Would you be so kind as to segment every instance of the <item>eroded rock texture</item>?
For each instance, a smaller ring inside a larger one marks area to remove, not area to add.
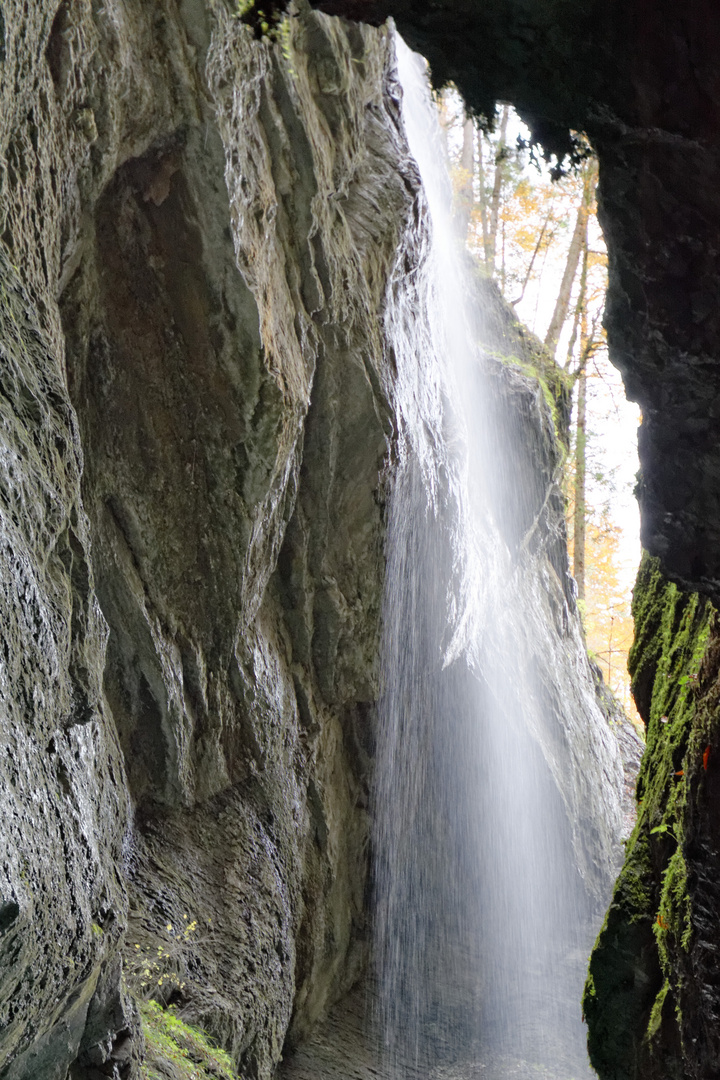
[[[6,6],[3,81],[3,594],[3,862],[0,1068],[5,1079],[63,1077],[133,1073],[135,1020],[121,987],[117,945],[130,917],[128,948],[168,954],[159,972],[196,1020],[227,1045],[248,1075],[269,1076],[291,1026],[295,1038],[357,977],[365,950],[366,802],[382,572],[382,470],[391,419],[380,373],[383,351],[379,320],[387,277],[411,207],[397,107],[385,75],[391,58],[388,33],[343,26],[309,13],[293,20],[281,45],[255,43],[227,5],[64,2]]]

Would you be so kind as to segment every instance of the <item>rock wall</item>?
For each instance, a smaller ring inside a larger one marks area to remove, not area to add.
[[[627,845],[626,858],[604,926],[592,956],[584,1003],[591,1056],[600,1076],[627,1080],[674,1077],[692,1080],[715,1075],[720,1067],[717,1019],[720,1012],[716,974],[718,891],[717,789],[718,777],[718,674],[720,670],[716,616],[710,602],[696,594],[685,594],[663,576],[658,560],[644,556],[634,596],[636,638],[630,658],[634,695],[647,729],[647,746],[638,781],[638,823]]]
[[[368,757],[371,750],[382,568],[383,463],[392,420],[383,385],[379,313],[417,180],[407,166],[389,70],[389,34],[343,26],[306,12],[287,23],[281,43],[256,43],[228,4],[49,1],[6,5],[2,95],[2,378],[3,694],[0,1072],[4,1080],[94,1075],[133,1075],[140,1046],[135,1011],[121,984],[118,947],[125,939],[129,982],[157,977],[186,1013],[229,1047],[246,1075],[270,1076],[290,1028],[294,1039],[356,978],[364,959]]]
[[[716,403],[720,388],[715,360],[720,342],[718,304],[720,205],[718,198],[720,103],[716,61],[720,44],[720,11],[713,0],[659,1],[650,6],[643,0],[507,0],[489,4],[475,0],[313,0],[320,9],[380,25],[390,15],[407,41],[428,57],[437,83],[453,80],[471,107],[490,117],[498,100],[514,103],[548,154],[572,154],[575,148],[570,130],[587,132],[599,156],[599,207],[609,255],[609,289],[606,319],[611,358],[621,369],[629,398],[640,403],[644,417],[639,448],[643,476],[639,491],[644,547],[661,558],[669,576],[688,590],[699,588],[717,600],[720,593],[720,515],[717,477],[719,472]]]
[[[638,624],[637,684],[650,742],[641,777],[642,813],[593,964],[587,1002],[593,1056],[602,1077],[716,1076],[720,1069],[716,1039],[718,1007],[711,957],[720,937],[720,901],[713,886],[717,856],[712,756],[704,769],[705,749],[715,747],[717,658],[714,628],[701,668],[685,620],[701,601],[687,599],[696,590],[716,604],[720,595],[720,533],[717,410],[718,393],[719,157],[720,94],[717,80],[720,10],[711,0],[646,4],[641,0],[578,0],[572,3],[505,0],[490,5],[467,0],[317,0],[321,9],[378,23],[392,14],[405,38],[429,56],[437,83],[452,78],[472,107],[489,116],[497,99],[514,103],[548,152],[573,153],[569,128],[588,132],[600,159],[599,206],[609,254],[609,290],[605,317],[611,358],[621,370],[629,397],[643,408],[638,444],[642,469],[638,490],[644,546],[662,565],[640,575],[636,607],[641,615],[647,600],[666,617]],[[678,680],[697,674],[698,697],[676,703],[666,684],[682,659]],[[652,641],[651,661],[639,662]],[[672,591],[671,581],[685,592],[684,600]]]

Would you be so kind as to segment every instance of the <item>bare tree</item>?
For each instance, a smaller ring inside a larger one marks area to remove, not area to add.
[[[581,243],[582,259],[579,289],[566,367],[572,384],[577,384],[576,427],[573,492],[574,503],[573,520],[573,573],[577,584],[579,600],[585,601],[586,533],[587,512],[586,497],[587,447],[587,409],[588,365],[601,343],[601,335],[598,329],[598,316],[594,319],[590,328],[588,322],[588,265],[589,255],[587,218]],[[572,356],[580,330],[579,356],[576,368],[572,369]]]
[[[490,199],[490,216],[488,234],[488,245],[486,259],[487,269],[491,274],[495,274],[496,252],[496,246],[503,185],[507,174],[507,158],[508,154],[506,140],[509,115],[509,106],[505,105],[502,109],[495,163],[493,187]]]
[[[587,360],[578,375],[578,384],[575,456],[573,539],[573,572],[577,586],[579,600],[585,601],[585,562],[586,540],[586,451],[587,429]]]
[[[554,310],[545,339],[545,344],[553,356],[555,355],[559,338],[569,313],[572,291],[583,246],[583,240],[587,233],[587,225],[597,178],[596,160],[592,159],[586,163],[583,172],[583,192],[577,215],[575,227],[568,252],[566,263]]]
[[[463,126],[463,136],[460,163],[460,176],[456,196],[455,220],[459,236],[465,243],[467,239],[469,224],[474,204],[475,126],[474,121],[470,116],[466,116]]]
[[[530,280],[537,256],[540,251],[552,218],[552,208],[546,216],[530,259],[519,296],[510,302],[514,305],[520,303],[524,297],[528,284]]]
[[[486,267],[490,267],[490,253],[489,224],[487,198],[485,183],[485,173],[483,149],[484,135],[482,129],[478,126],[477,131],[478,196],[482,232],[483,254]]]

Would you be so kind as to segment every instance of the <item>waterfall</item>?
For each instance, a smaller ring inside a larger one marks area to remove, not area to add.
[[[397,38],[396,45],[405,132],[422,181],[421,203],[426,200],[425,250],[412,267],[401,261],[387,319],[396,370],[396,410],[400,419],[398,455],[389,508],[382,675],[375,794],[377,1012],[382,1044],[393,1074],[438,1075],[458,1061],[483,1063],[482,1077],[501,1076],[508,1061],[547,1068],[552,1077],[590,1077],[579,1005],[586,962],[610,879],[617,814],[618,757],[615,742],[597,708],[562,558],[556,555],[565,538],[553,533],[547,490],[528,461],[539,448],[522,446],[506,390],[522,377],[484,353],[478,342],[482,312],[476,311],[471,270],[456,245],[450,218],[450,193],[440,132],[423,62]]]

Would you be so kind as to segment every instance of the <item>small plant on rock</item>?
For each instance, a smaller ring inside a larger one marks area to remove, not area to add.
[[[200,942],[197,937],[198,919],[189,920],[184,913],[182,926],[176,927],[168,921],[165,926],[165,940],[158,944],[148,944],[134,943],[125,962],[125,975],[130,991],[140,999],[155,998],[167,1005],[175,991],[181,992],[186,987],[182,972],[186,966],[185,958]],[[211,928],[211,919],[207,924]]]

